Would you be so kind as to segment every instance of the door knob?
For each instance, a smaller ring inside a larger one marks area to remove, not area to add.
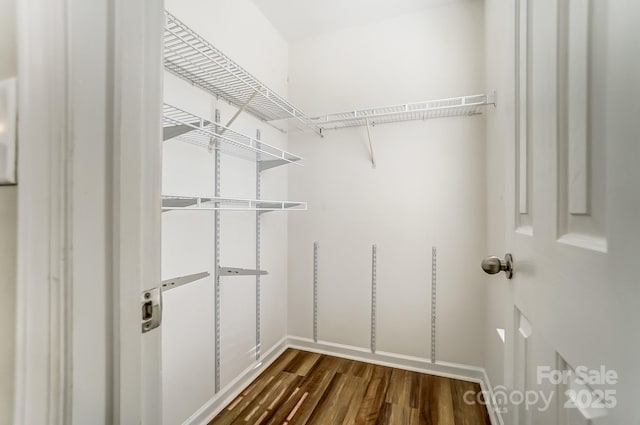
[[[513,259],[511,254],[507,253],[504,260],[496,256],[490,256],[482,260],[481,266],[484,271],[488,274],[498,274],[501,270],[505,272],[507,278],[510,279],[513,277]]]

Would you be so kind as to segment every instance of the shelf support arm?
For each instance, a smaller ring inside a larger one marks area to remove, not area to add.
[[[254,91],[253,93],[248,99],[238,110],[227,123],[225,127],[229,128],[231,125],[237,118],[246,108],[255,97],[256,96],[258,92]],[[220,134],[224,134],[225,129],[224,128]]]
[[[366,121],[366,125],[368,140],[370,152],[370,157],[372,165],[372,168],[376,169],[376,164],[375,159],[374,152],[371,135],[370,130],[370,124],[368,119],[364,121]]]
[[[220,135],[224,135],[226,129],[230,127],[230,126],[237,118],[246,108],[253,99],[254,99],[258,92],[254,91],[253,93],[247,100],[236,112],[227,123],[225,126],[226,128],[222,128],[219,132]],[[209,150],[212,150],[215,143],[215,138],[212,138],[210,142]]]

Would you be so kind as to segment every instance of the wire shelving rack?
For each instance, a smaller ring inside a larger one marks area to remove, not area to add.
[[[163,140],[173,139],[211,149],[216,148],[220,151],[232,155],[258,161],[264,169],[291,163],[298,165],[303,158],[238,132],[221,124],[217,124],[168,104],[163,105]]]
[[[224,100],[237,107],[242,108],[256,117],[264,121],[270,121],[293,118],[321,135],[321,130],[311,119],[282,97],[270,89],[247,71],[216,48],[169,12],[165,11],[167,19],[164,34],[164,64],[166,69],[196,86]]]
[[[231,211],[260,211],[264,212],[275,211],[307,211],[307,202],[262,200],[219,197],[205,197],[193,196],[171,195],[163,195],[162,200],[162,211],[181,210],[196,210],[213,211],[217,210],[222,211],[226,210]]]
[[[385,106],[344,112],[313,118],[315,123],[324,130],[373,125],[396,122],[458,116],[466,116],[482,114],[484,107],[496,104],[495,94],[488,95],[487,94],[474,95],[419,102]]]

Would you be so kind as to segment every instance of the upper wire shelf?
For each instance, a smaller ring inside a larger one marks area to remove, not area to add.
[[[179,210],[219,210],[242,211],[259,211],[263,212],[289,210],[300,211],[307,211],[307,202],[260,200],[217,197],[204,197],[173,195],[163,195],[162,200],[162,211]]]
[[[167,19],[164,34],[164,64],[167,70],[239,108],[243,108],[251,114],[264,121],[270,121],[290,118],[294,118],[320,135],[322,130],[314,124],[310,118],[273,91],[170,13],[165,11]]]
[[[323,129],[335,129],[395,122],[415,120],[466,115],[477,115],[482,113],[483,107],[491,104],[496,105],[496,94],[487,95],[483,94],[428,101],[372,108],[339,113],[313,118],[314,122]]]
[[[298,165],[297,161],[303,160],[303,158],[233,130],[221,124],[217,124],[168,104],[163,105],[163,140],[175,139],[203,147],[214,148],[217,141],[217,149],[229,154],[259,161],[261,170],[267,169],[280,165],[291,163]]]

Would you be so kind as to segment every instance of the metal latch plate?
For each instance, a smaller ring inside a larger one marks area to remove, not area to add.
[[[142,329],[142,333],[148,332],[160,326],[162,315],[162,297],[160,288],[153,288],[142,293],[141,301],[142,319],[141,325]]]

